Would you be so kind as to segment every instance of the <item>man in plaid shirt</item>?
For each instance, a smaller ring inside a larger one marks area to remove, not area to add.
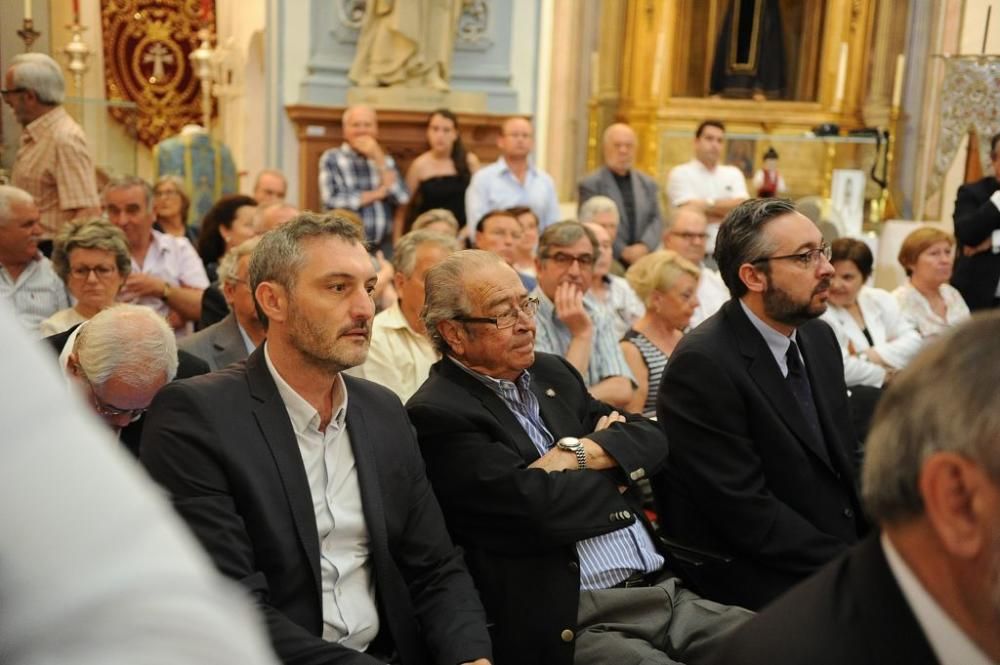
[[[381,249],[387,257],[391,252],[393,218],[397,209],[409,201],[409,195],[392,157],[387,154],[377,141],[377,120],[375,111],[371,107],[358,105],[349,107],[343,114],[342,124],[345,141],[339,148],[327,149],[320,158],[319,181],[321,201],[324,209],[343,208],[357,212],[363,220],[366,239],[374,250]]]

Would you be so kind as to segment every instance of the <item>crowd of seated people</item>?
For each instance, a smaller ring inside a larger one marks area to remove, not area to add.
[[[670,175],[675,206],[661,215],[656,182],[635,168],[635,134],[623,123],[604,135],[604,166],[581,181],[578,219],[559,221],[553,179],[531,163],[532,124],[521,117],[504,123],[499,162],[482,166],[461,144],[455,115],[436,110],[428,120],[428,147],[403,177],[378,136],[376,113],[359,105],[344,113],[345,144],[322,155],[323,213],[302,212],[282,200],[288,183],[279,171],[262,171],[251,195],[223,196],[198,224],[189,224],[182,180],[166,175],[153,186],[134,176],[112,180],[102,193],[103,217],[69,222],[55,238],[51,261],[38,253],[38,213],[29,194],[0,186],[0,290],[32,334],[48,336],[70,385],[163,486],[218,569],[247,588],[283,662],[524,663],[709,662],[750,617],[873,537],[857,483],[867,453],[861,443],[879,404],[923,349],[970,317],[961,294],[950,286],[956,239],[940,230],[920,227],[907,237],[898,255],[908,280],[892,294],[870,286],[874,256],[863,241],[844,238],[829,244],[789,200],[747,198],[719,163],[722,123],[704,123],[695,136],[695,159]]]

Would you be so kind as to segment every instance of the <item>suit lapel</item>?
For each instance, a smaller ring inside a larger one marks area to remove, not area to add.
[[[538,401],[542,418],[550,432],[556,440],[562,435],[578,432],[580,428],[580,422],[566,407],[564,400],[558,393],[555,387],[541,379],[536,374],[532,374],[532,378],[530,386]]]
[[[247,375],[251,396],[259,402],[252,411],[272,456],[280,478],[299,539],[313,574],[317,594],[320,593],[320,577],[319,544],[312,498],[296,437],[285,406],[267,367],[262,345],[247,360]]]
[[[226,324],[220,327],[213,336],[212,343],[216,361],[218,367],[224,367],[243,358],[242,354],[244,343],[237,324],[234,314],[229,314],[226,319]]]
[[[724,309],[736,332],[737,341],[744,356],[748,358],[749,363],[748,372],[765,397],[772,405],[782,420],[799,440],[825,464],[832,469],[831,461],[823,442],[816,440],[793,394],[781,372],[766,342],[744,313],[738,299],[732,299],[724,305]]]
[[[837,427],[838,417],[828,399],[829,390],[813,391],[813,398],[816,405],[822,431],[826,439],[828,460],[832,455],[831,465],[849,478],[852,474],[851,465],[847,459],[845,444],[850,444],[840,440],[841,428]],[[806,370],[812,386],[824,386],[837,385],[835,370],[826,367],[827,358],[817,350],[819,342],[814,336],[810,335],[810,329],[800,330],[798,336],[800,350],[805,359]],[[840,419],[846,418],[846,414],[841,414]]]

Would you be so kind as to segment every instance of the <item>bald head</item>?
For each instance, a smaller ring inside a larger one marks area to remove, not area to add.
[[[254,234],[261,235],[287,222],[299,214],[299,210],[295,207],[289,204],[282,202],[278,202],[267,205],[258,206],[255,211],[253,225],[254,223]]]
[[[345,141],[357,150],[356,144],[359,138],[366,137],[377,138],[378,129],[376,111],[367,105],[355,105],[347,108],[344,112],[342,118],[342,127]]]
[[[513,117],[508,119],[502,124],[501,135],[498,140],[498,144],[505,161],[520,161],[526,159],[533,149],[533,129],[531,123],[524,117]]]
[[[613,172],[619,175],[623,175],[631,169],[635,159],[637,143],[636,133],[627,125],[623,123],[616,123],[609,126],[605,131],[603,137],[603,144],[605,165]]]

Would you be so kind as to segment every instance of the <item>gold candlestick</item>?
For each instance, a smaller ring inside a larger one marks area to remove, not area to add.
[[[68,69],[72,72],[77,94],[83,97],[83,77],[89,68],[87,63],[91,50],[89,46],[82,40],[82,32],[86,30],[77,20],[73,24],[66,27],[72,31],[71,41],[63,48],[63,53],[68,57]]]
[[[879,222],[883,222],[887,219],[898,216],[898,211],[892,193],[892,188],[894,172],[894,150],[900,115],[900,109],[897,105],[890,108],[889,121],[889,134],[886,145],[886,173],[885,177],[886,185],[882,192],[879,207]]]
[[[201,85],[203,125],[206,131],[210,131],[212,100],[211,90],[213,81],[212,62],[214,52],[210,44],[211,34],[210,29],[204,28],[198,31],[198,38],[202,40],[198,48],[190,53],[189,57],[193,65],[195,74],[199,78]]]
[[[33,44],[42,34],[34,29],[33,18],[23,18],[23,27],[17,31],[18,36],[25,42],[25,51],[31,51]]]

